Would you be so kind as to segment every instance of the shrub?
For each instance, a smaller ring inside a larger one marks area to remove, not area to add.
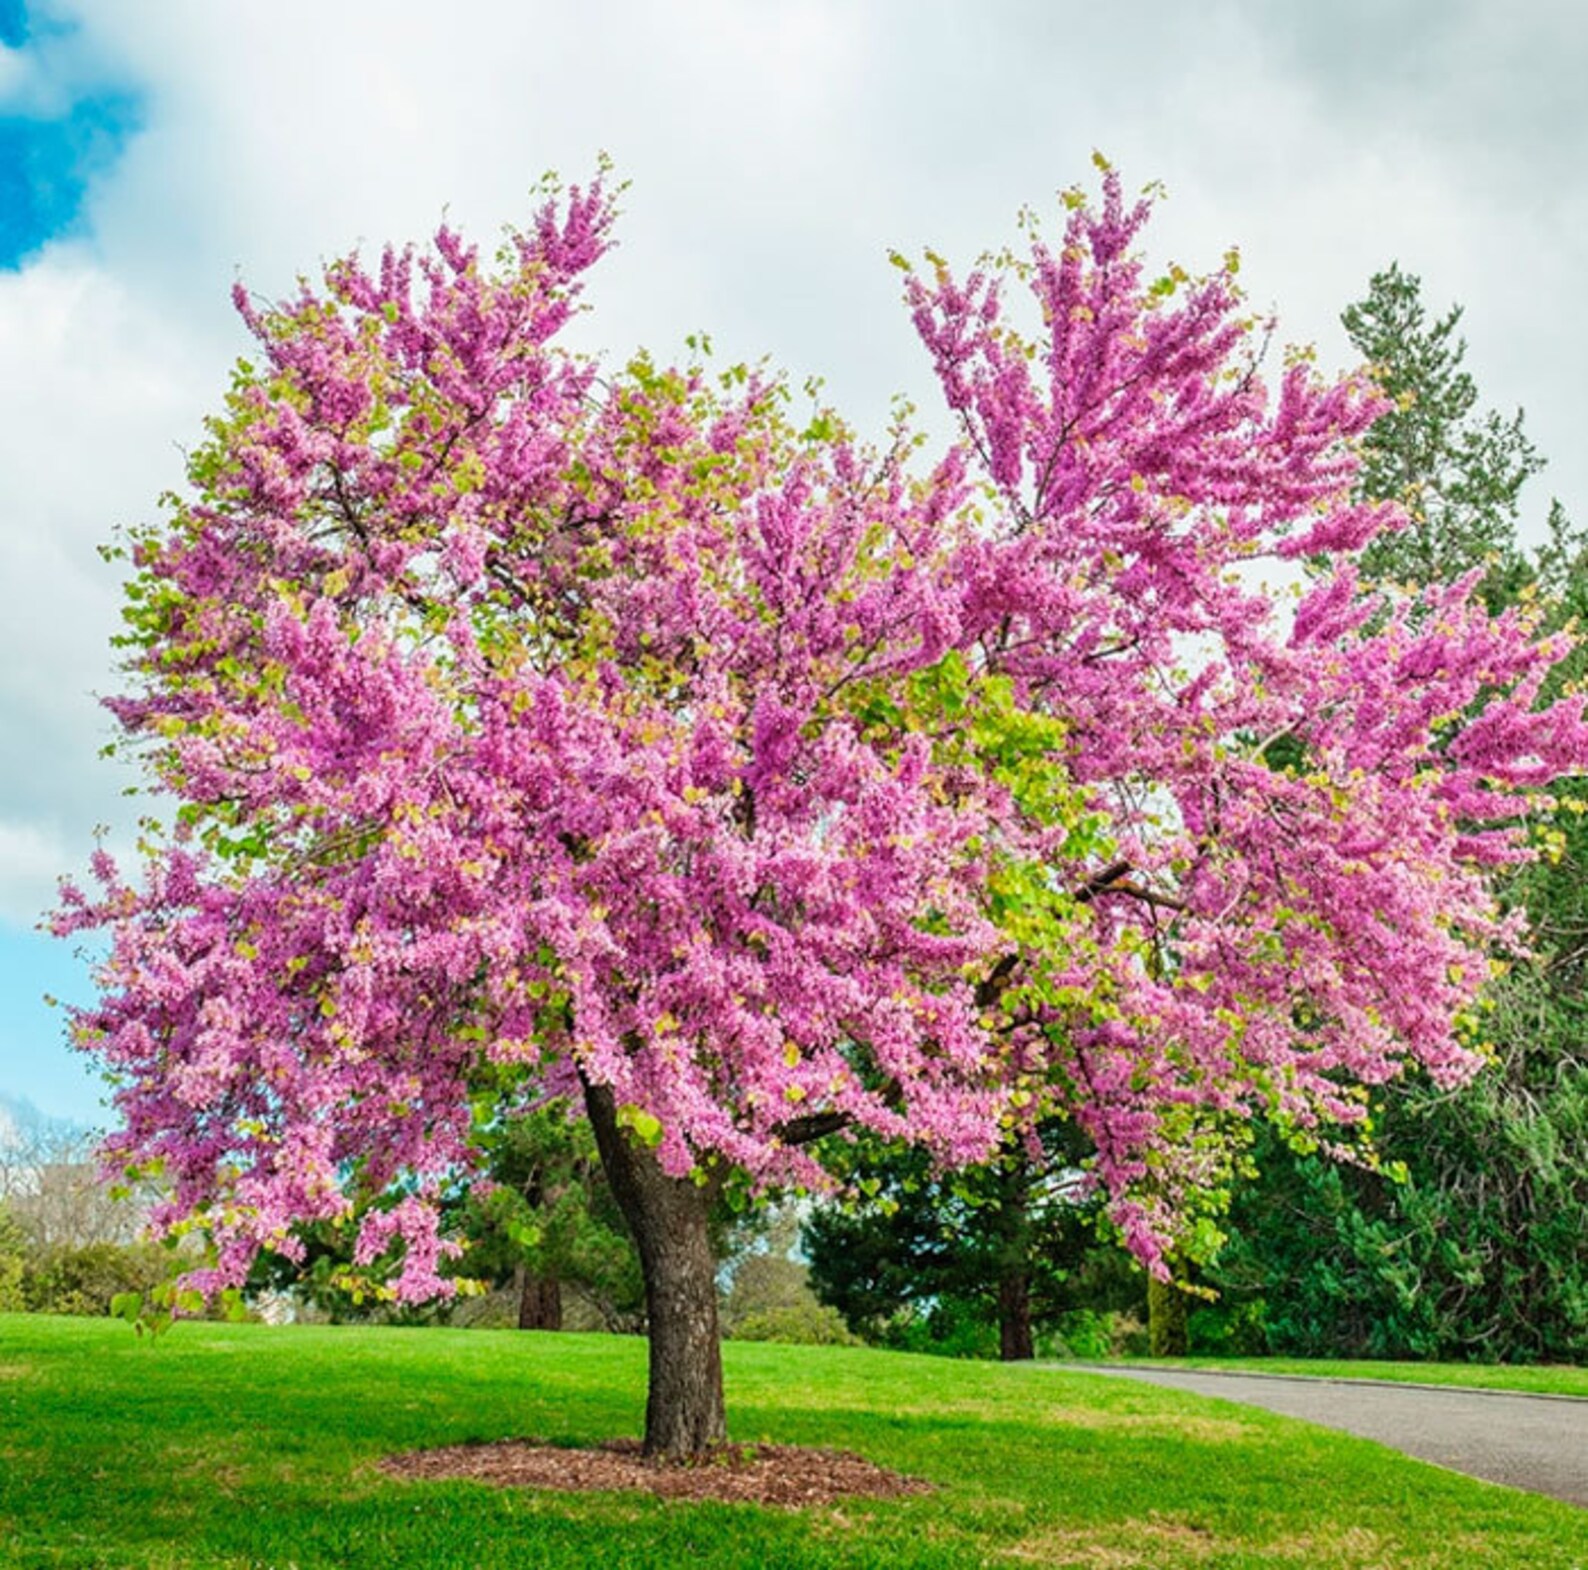
[[[735,1339],[802,1345],[861,1345],[860,1339],[850,1332],[837,1311],[814,1301],[807,1304],[772,1307],[751,1312],[738,1321],[732,1332]]]
[[[22,1307],[35,1312],[93,1316],[110,1313],[111,1300],[120,1293],[139,1292],[146,1294],[174,1273],[179,1264],[166,1249],[152,1244],[121,1245],[101,1242],[79,1247],[58,1246],[35,1251],[24,1257],[21,1283]]]

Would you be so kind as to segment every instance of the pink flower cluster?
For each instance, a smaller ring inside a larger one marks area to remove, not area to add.
[[[1121,1228],[1152,1263],[1219,1162],[1218,1130],[1258,1111],[1317,1129],[1361,1118],[1361,1090],[1417,1063],[1454,1082],[1479,1063],[1464,1026],[1501,937],[1483,868],[1526,853],[1529,799],[1588,755],[1580,700],[1539,706],[1539,681],[1563,650],[1515,613],[1492,621],[1462,587],[1393,607],[1362,591],[1348,557],[1396,514],[1350,503],[1351,443],[1378,411],[1370,390],[1292,366],[1270,392],[1231,276],[1150,282],[1133,248],[1146,217],[1108,175],[1101,207],[1076,206],[1056,251],[1038,243],[1020,276],[909,274],[908,303],[966,439],[925,472],[856,444],[831,415],[802,428],[780,381],[635,362],[607,377],[555,344],[613,216],[600,183],[547,207],[495,270],[446,230],[431,255],[389,251],[374,272],[352,257],[274,309],[237,301],[261,345],[193,462],[193,494],[140,538],[129,618],[134,689],[110,706],[185,812],[137,882],[101,861],[95,895],[67,887],[57,930],[109,929],[113,947],[77,1037],[115,1075],[122,1122],[108,1155],[169,1182],[165,1221],[198,1216],[218,1246],[206,1286],[240,1282],[260,1246],[292,1251],[296,1224],[361,1213],[360,1264],[399,1254],[402,1297],[443,1291],[434,1197],[470,1161],[476,1115],[604,1084],[670,1173],[732,1165],[765,1182],[822,1180],[806,1142],[819,1129],[864,1126],[969,1163],[1038,1111],[1065,1108],[1088,1131]],[[1262,558],[1327,558],[1292,611],[1255,581]],[[1008,320],[1006,294],[1024,284],[1041,332],[1028,343]]]

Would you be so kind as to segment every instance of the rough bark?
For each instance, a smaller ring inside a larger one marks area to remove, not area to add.
[[[726,1442],[727,1434],[717,1305],[716,1266],[708,1231],[709,1193],[688,1179],[671,1177],[663,1171],[653,1154],[618,1125],[614,1098],[607,1087],[586,1085],[586,1104],[610,1189],[636,1241],[645,1285],[649,1347],[649,1371],[644,1446],[647,1456],[692,1457]]]
[[[518,1328],[522,1330],[539,1330],[556,1331],[562,1329],[562,1308],[560,1283],[556,1278],[539,1276],[520,1265],[515,1273],[519,1297]]]
[[[1029,1274],[1023,1269],[1006,1269],[999,1283],[1000,1356],[1004,1362],[1034,1359],[1034,1344],[1031,1315]]]

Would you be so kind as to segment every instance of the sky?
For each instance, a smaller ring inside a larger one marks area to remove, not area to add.
[[[1237,244],[1253,304],[1278,311],[1285,341],[1316,344],[1327,367],[1353,361],[1337,315],[1390,260],[1421,276],[1430,305],[1464,304],[1470,364],[1486,403],[1516,409],[1551,466],[1525,500],[1527,517],[1541,522],[1551,494],[1588,519],[1588,380],[1588,184],[1588,9],[1575,0],[1198,0],[962,0],[594,0],[578,7],[523,0],[273,0],[0,0],[0,556],[6,590],[0,663],[0,1097],[92,1124],[106,1120],[93,1067],[64,1046],[61,1014],[42,995],[87,996],[85,961],[33,929],[61,874],[81,871],[99,825],[124,846],[141,811],[134,773],[97,755],[111,734],[97,698],[113,689],[119,580],[96,549],[182,482],[182,459],[247,342],[228,301],[234,279],[269,297],[349,247],[424,238],[444,218],[485,241],[531,212],[530,188],[546,169],[584,179],[604,149],[628,182],[618,248],[592,277],[577,342],[620,358],[642,343],[664,357],[704,329],[724,359],[771,357],[799,381],[814,373],[862,429],[879,429],[893,393],[928,402],[932,389],[885,254],[931,247],[962,263],[1013,240],[1020,208],[1055,211],[1057,191],[1092,178],[1091,152],[1103,150],[1133,187],[1160,180],[1168,190],[1147,237],[1153,259],[1205,270]]]

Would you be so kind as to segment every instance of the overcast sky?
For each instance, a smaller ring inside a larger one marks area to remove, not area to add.
[[[819,372],[838,405],[875,427],[894,392],[931,393],[885,253],[931,246],[961,261],[1013,239],[1015,213],[1091,176],[1091,150],[1104,150],[1134,186],[1161,179],[1170,191],[1149,239],[1154,258],[1207,268],[1236,243],[1255,304],[1277,308],[1287,340],[1316,343],[1328,366],[1350,363],[1337,315],[1391,259],[1421,276],[1430,303],[1464,302],[1470,362],[1487,403],[1526,408],[1529,430],[1552,464],[1526,506],[1541,521],[1551,492],[1588,517],[1588,459],[1577,436],[1585,418],[1588,9],[1575,0],[1227,0],[1072,3],[1068,0],[673,0],[560,6],[527,0],[273,0],[0,0],[0,548],[6,591],[0,663],[0,1089],[58,1115],[97,1119],[96,1085],[38,995],[84,991],[71,954],[30,931],[59,874],[83,866],[96,822],[124,835],[138,808],[119,795],[131,778],[95,757],[109,733],[93,696],[109,688],[118,585],[95,551],[117,525],[148,517],[245,344],[226,299],[234,277],[269,295],[352,244],[423,237],[443,215],[485,239],[528,213],[527,191],[544,169],[585,178],[603,148],[630,182],[618,249],[593,276],[580,342],[621,356],[642,342],[665,356],[701,328],[732,358],[769,355],[800,377]]]

